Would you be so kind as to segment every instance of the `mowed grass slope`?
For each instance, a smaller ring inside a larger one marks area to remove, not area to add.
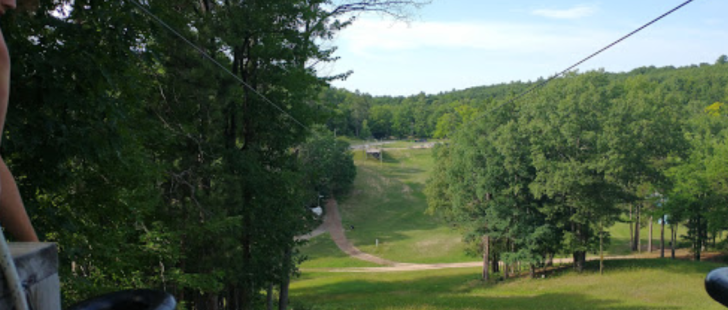
[[[410,272],[378,273],[305,273],[291,285],[291,297],[295,309],[297,304],[316,310],[341,309],[404,309],[419,310],[452,309],[616,309],[623,310],[638,309],[724,309],[704,292],[703,280],[707,272],[722,265],[713,263],[682,261],[674,261],[667,259],[645,259],[639,260],[607,261],[605,275],[598,275],[598,262],[589,262],[587,271],[580,274],[568,270],[544,279],[533,279],[521,278],[495,284],[478,281],[479,269],[452,269]]]
[[[422,144],[403,141],[385,145],[385,157],[383,161],[365,157],[364,150],[354,151],[358,174],[351,193],[344,197],[337,197],[347,236],[352,243],[363,251],[394,261],[416,263],[441,263],[475,261],[479,258],[466,255],[460,234],[449,228],[447,224],[434,217],[424,214],[426,207],[426,200],[423,190],[428,176],[434,165],[431,149],[414,149],[392,150],[386,148],[418,146]],[[302,268],[332,268],[377,266],[374,264],[350,258],[336,247],[327,233],[311,240],[301,251],[308,256],[308,260],[302,264]],[[611,243],[605,250],[605,255],[626,255],[631,253],[629,246],[629,227],[627,223],[617,223],[610,228]],[[660,226],[655,223],[653,227],[653,247],[659,247]],[[645,253],[647,248],[648,227],[641,229],[642,248]],[[666,238],[669,239],[669,229],[666,229]],[[379,246],[374,245],[379,238]]]
[[[423,190],[428,176],[434,165],[430,149],[412,149],[410,150],[385,150],[385,156],[383,161],[365,157],[364,151],[355,151],[355,162],[357,166],[357,176],[352,190],[346,197],[337,197],[347,238],[361,250],[393,261],[419,263],[464,262],[476,259],[465,254],[461,236],[435,217],[424,214],[427,205]],[[369,263],[343,258],[334,243],[326,239],[330,237],[327,233],[314,239],[300,250],[310,258],[301,268],[346,267],[370,266]],[[378,238],[379,246],[375,245]]]
[[[305,255],[308,258],[299,267],[305,270],[312,268],[337,268],[360,267],[378,267],[380,265],[349,257],[349,256],[338,248],[327,232],[308,241],[308,243],[301,248],[301,253]]]
[[[358,175],[351,193],[346,197],[342,197],[339,204],[348,239],[361,250],[393,261],[419,263],[456,262],[469,261],[474,259],[465,255],[461,236],[438,219],[424,213],[427,207],[426,198],[423,192],[426,181],[434,165],[430,149],[412,149],[410,150],[386,150],[383,162],[371,158],[366,159],[362,150],[355,154]],[[375,245],[378,238],[379,246]]]

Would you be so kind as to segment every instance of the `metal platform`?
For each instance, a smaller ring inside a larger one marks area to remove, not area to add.
[[[28,299],[30,308],[34,310],[61,310],[60,291],[60,286],[58,272],[58,253],[56,243],[33,243],[11,242],[9,246],[15,262],[21,280],[26,288],[26,295]],[[4,275],[0,275],[0,310],[12,310],[12,299],[7,288],[7,284]]]

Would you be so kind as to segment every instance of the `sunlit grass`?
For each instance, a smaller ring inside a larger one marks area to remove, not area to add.
[[[479,270],[475,268],[386,273],[305,273],[291,285],[292,300],[317,309],[495,309],[723,309],[720,305],[711,300],[703,290],[703,279],[708,271],[721,265],[704,262],[674,261],[666,259],[647,259],[643,260],[606,261],[606,273],[602,277],[597,273],[597,262],[589,262],[587,271],[581,274],[568,271],[543,279],[531,279],[523,278],[497,283],[483,283],[478,280]]]
[[[428,176],[434,165],[430,149],[385,150],[383,161],[367,158],[362,150],[354,152],[358,174],[351,193],[344,197],[338,197],[344,226],[347,230],[346,234],[352,243],[363,251],[394,261],[420,263],[440,263],[473,261],[479,258],[466,255],[460,234],[438,219],[423,213],[426,208],[426,198],[422,192]],[[350,259],[336,247],[326,234],[312,241],[311,245],[301,248],[304,253],[310,256],[310,261],[304,263],[303,268],[323,268],[356,267],[367,266],[368,263]],[[617,223],[609,229],[611,236],[611,243],[605,249],[605,255],[624,255],[632,253],[629,246],[629,227],[627,223]],[[653,224],[653,245],[658,248],[660,225]],[[641,228],[641,238],[644,252],[647,248],[648,227]],[[415,143],[409,142],[397,142],[388,146],[406,146]],[[570,255],[558,255],[566,257]]]
[[[339,204],[346,233],[350,241],[361,250],[393,261],[422,263],[474,261],[474,258],[466,256],[460,234],[450,228],[437,218],[424,214],[427,207],[426,198],[423,192],[424,186],[433,165],[431,149],[411,149],[409,150],[385,150],[384,161],[380,161],[365,157],[363,151],[356,152],[357,176],[351,193],[339,200]]]
[[[331,236],[327,233],[309,240],[308,243],[300,248],[302,254],[308,258],[299,267],[303,269],[314,268],[336,268],[359,267],[375,267],[380,265],[349,257],[348,255],[339,249],[330,237]]]

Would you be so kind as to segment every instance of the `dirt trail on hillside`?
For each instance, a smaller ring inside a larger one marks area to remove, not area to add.
[[[341,218],[336,200],[333,198],[327,200],[326,205],[326,213],[323,224],[313,232],[311,234],[298,237],[308,239],[310,235],[318,235],[326,231],[330,233],[332,239],[341,250],[354,258],[385,266],[381,267],[361,267],[339,268],[324,268],[310,269],[312,270],[334,272],[387,272],[406,271],[429,270],[452,268],[470,268],[482,266],[482,261],[455,263],[421,264],[396,262],[388,260],[363,252],[354,246],[346,237],[344,229],[341,222]],[[617,256],[605,256],[604,260],[633,259],[640,259],[655,258],[659,257],[659,251],[654,251],[645,253]],[[554,264],[567,264],[572,263],[572,258],[560,258],[553,261]],[[684,257],[689,255],[686,250],[680,249],[676,256]],[[588,257],[587,261],[599,260],[599,257]],[[669,249],[666,249],[666,256],[669,257]]]
[[[318,236],[327,232],[328,231],[325,225],[323,224],[322,224],[314,230],[307,234],[299,236],[294,237],[294,240],[298,241],[299,240],[308,240]]]
[[[337,203],[335,199],[332,198],[327,200],[326,205],[326,213],[323,226],[325,226],[330,234],[332,239],[341,250],[354,258],[382,265],[393,266],[398,265],[398,263],[377,257],[363,252],[351,244],[346,237],[342,226],[340,212],[339,214]]]

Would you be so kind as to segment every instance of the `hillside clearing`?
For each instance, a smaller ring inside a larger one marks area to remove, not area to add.
[[[497,284],[484,284],[478,280],[479,270],[475,268],[386,273],[304,273],[301,278],[292,283],[291,294],[293,302],[314,309],[406,309],[417,310],[454,309],[605,309],[722,309],[719,304],[711,300],[704,291],[702,282],[707,272],[721,265],[707,262],[675,261],[664,259],[647,259],[643,260],[620,260],[607,262],[607,272],[603,277],[598,274],[596,262],[589,262],[584,273],[580,274],[570,271],[559,273],[544,279],[531,279],[521,278]]]

